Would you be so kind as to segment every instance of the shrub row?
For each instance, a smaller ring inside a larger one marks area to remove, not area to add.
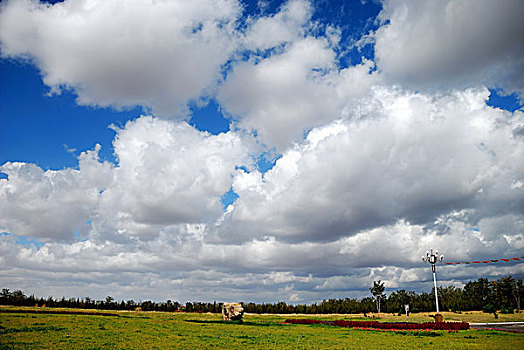
[[[284,323],[297,324],[327,324],[340,327],[361,328],[389,329],[402,330],[422,330],[420,329],[429,330],[427,329],[436,330],[465,330],[469,329],[469,323],[465,322],[433,322],[417,323],[395,322],[362,321],[346,321],[342,320],[332,321],[324,321],[312,319],[287,319]]]

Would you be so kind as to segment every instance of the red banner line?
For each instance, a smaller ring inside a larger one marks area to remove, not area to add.
[[[520,261],[521,259],[524,260],[524,257],[519,258],[515,257],[511,258],[506,258],[487,260],[480,261],[464,262],[450,262],[444,263],[445,265],[464,264],[474,264],[487,263],[503,261],[506,262],[510,262],[510,260]]]

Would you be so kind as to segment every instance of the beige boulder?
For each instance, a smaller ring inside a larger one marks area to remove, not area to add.
[[[241,304],[242,303],[238,303],[224,302],[222,308],[222,312],[223,320],[227,321],[236,320],[241,320],[244,313],[244,310]]]

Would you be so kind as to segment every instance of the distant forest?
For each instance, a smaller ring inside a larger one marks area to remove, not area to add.
[[[405,314],[404,305],[409,304],[411,313],[435,311],[435,302],[434,291],[418,294],[414,291],[398,290],[393,292],[387,297],[383,292],[384,288],[375,288],[384,284],[376,281],[370,291],[373,296],[360,299],[331,299],[309,305],[303,304],[291,305],[284,302],[270,303],[242,303],[246,313],[278,313],[331,314],[336,313],[349,314],[377,312],[377,304],[380,304],[381,312]],[[463,289],[452,286],[438,288],[440,311],[452,311],[456,312],[478,310],[492,313],[498,310],[503,313],[513,313],[515,309],[520,310],[523,295],[522,280],[508,276],[493,281],[483,278],[466,283]],[[56,299],[52,297],[40,298],[33,295],[27,296],[20,290],[10,291],[5,287],[0,294],[0,305],[53,307],[111,310],[134,310],[174,312],[206,312],[217,313],[221,312],[222,303],[188,302],[184,304],[169,300],[165,302],[141,301],[137,302],[130,300],[120,302],[108,295],[105,300],[94,300],[88,297],[82,298]]]

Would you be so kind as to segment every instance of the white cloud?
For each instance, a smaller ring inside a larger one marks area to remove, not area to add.
[[[271,56],[258,64],[247,62],[239,64],[221,89],[220,100],[230,113],[236,116],[241,116],[240,127],[257,130],[258,136],[271,145],[286,146],[289,139],[300,139],[304,128],[314,123],[322,123],[322,119],[316,120],[320,113],[324,112],[328,116],[333,113],[326,112],[324,107],[333,105],[333,98],[329,96],[331,89],[326,89],[327,83],[322,74],[314,73],[313,69],[326,69],[333,65],[334,54],[327,46],[327,41],[307,38],[289,45],[283,54]],[[321,98],[328,100],[322,105],[316,104]]]
[[[373,62],[337,71],[331,31],[326,28],[326,36],[313,37],[311,33],[319,30],[318,24],[310,22],[312,7],[307,1],[288,1],[274,16],[261,16],[249,19],[244,32],[235,31],[235,22],[240,14],[240,5],[234,0],[180,2],[126,1],[125,6],[119,1],[84,0],[47,5],[28,0],[6,2],[0,9],[0,37],[2,57],[29,58],[41,70],[43,81],[55,94],[64,89],[74,89],[79,104],[116,107],[143,106],[157,116],[184,117],[187,103],[213,93],[220,80],[222,66],[232,59],[233,71],[220,89],[219,96],[225,110],[238,120],[238,127],[256,131],[262,143],[283,150],[294,141],[299,141],[307,130],[338,118],[352,98],[363,96],[376,77],[368,75]],[[244,63],[238,54],[246,50],[253,52],[253,59]],[[267,57],[263,50],[275,48]]]
[[[311,21],[312,9],[307,1],[288,1],[274,16],[254,18],[249,22],[240,48],[251,52],[250,59],[234,64],[225,81],[218,89],[218,98],[225,110],[237,122],[236,126],[256,133],[258,140],[269,148],[275,147],[280,153],[295,142],[300,142],[307,131],[330,122],[345,114],[347,106],[353,104],[357,99],[367,97],[370,87],[379,81],[379,76],[370,73],[374,63],[366,60],[360,65],[342,69],[338,69],[336,48],[339,33],[332,27]]]
[[[99,145],[79,156],[79,168],[45,172],[34,164],[6,162],[1,169],[9,178],[0,180],[0,230],[12,233],[0,235],[0,284],[40,295],[106,297],[165,300],[221,300],[314,302],[329,297],[365,297],[373,280],[384,280],[388,288],[430,290],[431,275],[419,258],[427,248],[436,247],[451,261],[507,257],[521,252],[524,245],[524,137],[524,114],[487,107],[487,84],[522,93],[522,35],[510,40],[498,40],[522,30],[514,2],[499,5],[480,1],[473,12],[470,2],[385,2],[381,18],[392,21],[374,34],[378,71],[372,72],[375,62],[364,60],[361,65],[341,69],[337,63],[340,31],[310,21],[314,8],[307,1],[289,1],[273,16],[249,18],[241,33],[233,29],[241,11],[237,1],[126,1],[69,1],[52,6],[26,0],[2,3],[0,11],[0,38],[3,57],[27,57],[41,69],[44,82],[56,92],[68,87],[75,90],[80,104],[127,106],[142,105],[165,117],[183,114],[188,100],[212,96],[234,119],[234,131],[213,136],[185,124],[144,115],[115,130],[114,151],[117,161],[114,165],[98,160]],[[521,264],[458,269],[455,265],[438,270],[444,283],[454,284],[483,275],[524,274]],[[258,143],[282,153],[274,168],[264,173],[254,170],[253,159],[259,155]],[[240,197],[224,211],[220,198],[232,187]],[[20,235],[47,241],[41,248],[16,242]],[[231,68],[221,82],[223,64]],[[78,230],[84,240],[71,242]]]
[[[524,11],[524,2],[517,0],[488,1],[482,0],[454,1],[450,0],[412,1],[389,0],[384,2],[380,18],[390,23],[379,28],[376,32],[375,55],[378,67],[393,83],[402,84],[412,88],[420,88],[435,87],[440,88],[477,86],[485,84],[491,87],[501,87],[508,93],[515,92],[524,97],[524,79],[521,73],[524,69],[524,26],[521,15]]]
[[[30,59],[40,68],[44,83],[56,94],[63,89],[73,89],[78,96],[77,103],[85,105],[125,107],[139,105],[151,108],[156,115],[176,116],[184,113],[188,99],[198,99],[205,90],[214,84],[219,76],[219,69],[235,48],[233,30],[240,8],[236,0],[153,1],[131,0],[88,0],[68,1],[51,5],[29,0],[7,1],[0,8],[0,30],[1,52],[3,57],[24,57]]]
[[[96,231],[111,232],[135,236],[149,236],[157,234],[164,227],[175,224],[209,222],[220,216],[222,212],[221,196],[230,189],[236,166],[250,166],[249,154],[241,137],[232,132],[211,135],[197,130],[185,123],[177,123],[150,117],[142,117],[134,121],[127,123],[124,129],[118,130],[114,143],[115,154],[118,160],[113,183],[102,195],[99,213],[100,221]]]
[[[243,39],[243,47],[252,50],[262,50],[274,48],[282,44],[295,41],[303,36],[307,29],[308,23],[311,17],[312,11],[310,4],[306,1],[300,0],[291,0],[283,5],[279,12],[272,16],[264,17],[251,18],[248,24],[248,28]]]
[[[112,181],[112,166],[106,162],[101,163],[98,159],[99,144],[93,150],[81,153],[79,157],[79,169],[49,170],[45,171],[33,164],[16,162],[4,164],[0,169],[8,175],[8,179],[0,179],[0,230],[21,235],[38,237],[45,239],[73,239],[77,231],[84,236],[90,228],[86,223],[91,219],[97,209],[101,191],[105,190]]]
[[[220,101],[228,112],[238,121],[238,126],[248,130],[255,130],[259,140],[282,151],[294,143],[302,140],[304,133],[309,129],[323,125],[338,118],[345,113],[345,108],[360,98],[367,97],[370,86],[378,80],[377,76],[369,73],[372,63],[367,60],[361,65],[338,71],[335,67],[335,53],[326,38],[305,37],[288,44],[282,53],[272,55],[258,62],[254,61],[240,63],[228,77],[225,83],[220,87],[218,95]]]
[[[192,234],[192,228],[181,225],[170,232],[164,232],[149,241],[130,241],[124,244],[108,241],[89,241],[72,243],[48,243],[38,250],[34,247],[25,247],[15,243],[12,236],[0,236],[0,266],[4,272],[0,281],[9,288],[13,286],[38,295],[45,292],[58,296],[83,296],[88,287],[90,297],[103,298],[108,294],[119,299],[143,299],[189,301],[238,300],[259,302],[285,300],[292,302],[315,302],[326,298],[326,292],[331,297],[361,297],[369,295],[368,289],[374,279],[385,281],[387,287],[428,291],[433,286],[429,265],[422,263],[419,257],[430,244],[448,256],[445,261],[469,261],[473,256],[472,251],[494,254],[488,258],[506,257],[519,251],[506,247],[494,248],[484,244],[476,235],[468,235],[464,223],[456,222],[448,233],[428,232],[421,226],[400,221],[393,225],[362,232],[355,236],[328,243],[285,243],[270,239],[248,242],[238,245],[205,244],[205,237]],[[439,266],[439,284],[455,284],[482,276],[501,277],[508,274],[517,275],[524,273],[522,264],[512,262],[471,267],[461,266]]]
[[[428,224],[441,215],[463,209],[475,209],[477,217],[519,214],[524,198],[524,191],[512,185],[524,177],[524,169],[520,160],[524,155],[524,145],[521,139],[513,136],[513,131],[523,123],[521,111],[513,114],[485,106],[488,92],[484,89],[434,96],[417,93],[406,93],[380,88],[375,90],[373,100],[366,103],[363,117],[341,120],[312,132],[304,143],[286,151],[271,170],[264,174],[257,172],[243,172],[236,176],[233,186],[239,197],[232,210],[225,214],[224,224],[217,231],[225,239],[248,239],[252,237],[271,236],[290,241],[327,241],[353,234],[361,230],[394,223],[400,217],[414,223]]]
[[[35,165],[26,163],[7,163],[0,169],[8,175],[8,179],[0,179],[0,226],[4,231],[33,237],[65,239],[74,237],[76,230],[82,230],[82,235],[91,234],[103,239],[121,235],[151,237],[176,224],[211,222],[222,214],[221,196],[230,190],[236,166],[251,166],[248,151],[239,135],[231,132],[214,135],[197,130],[185,123],[177,123],[150,117],[142,117],[136,120],[128,122],[123,129],[117,129],[114,145],[115,154],[118,162],[116,166],[98,161],[99,145],[94,150],[82,153],[79,158],[79,170],[44,171]]]

